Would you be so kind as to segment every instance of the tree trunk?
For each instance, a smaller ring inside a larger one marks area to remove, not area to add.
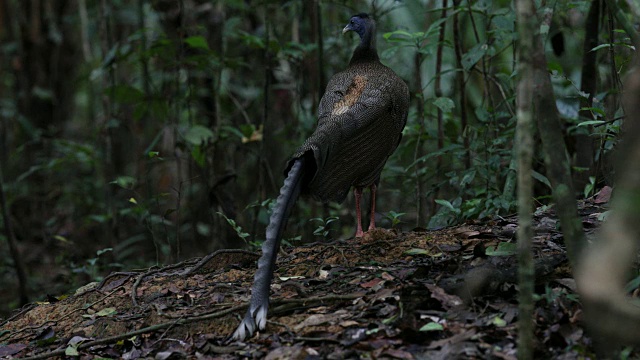
[[[516,151],[518,168],[517,175],[518,228],[517,239],[518,244],[519,306],[518,335],[518,358],[524,360],[533,359],[534,345],[533,299],[534,283],[534,272],[532,248],[533,231],[532,226],[533,194],[532,167],[533,150],[534,146],[533,137],[533,63],[532,54],[535,41],[540,39],[527,35],[535,32],[536,24],[535,10],[531,1],[525,0],[517,0],[516,5],[519,40],[518,49],[518,73],[520,77],[517,87],[517,108]]]
[[[624,289],[627,280],[633,265],[636,261],[640,236],[640,223],[637,218],[640,211],[640,169],[637,165],[640,161],[640,144],[637,140],[640,136],[640,79],[639,60],[636,56],[636,67],[625,83],[624,107],[626,114],[626,132],[617,152],[617,178],[615,192],[611,204],[613,211],[604,224],[598,241],[585,252],[583,260],[578,269],[576,278],[585,308],[585,319],[602,350],[607,353],[614,351],[617,345],[640,345],[640,333],[636,330],[640,319],[640,309],[632,304]]]
[[[537,37],[533,50],[533,59],[535,88],[534,93],[534,105],[537,110],[535,114],[538,126],[538,130],[542,141],[547,177],[551,183],[558,216],[561,224],[565,243],[570,261],[574,269],[577,265],[579,253],[584,244],[585,239],[581,221],[577,213],[577,206],[571,174],[570,162],[563,136],[560,120],[556,106],[556,102],[548,71],[547,64],[542,41]]]

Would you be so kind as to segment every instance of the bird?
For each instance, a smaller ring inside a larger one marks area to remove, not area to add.
[[[356,237],[363,237],[360,205],[363,189],[369,188],[371,199],[369,230],[375,229],[375,196],[383,167],[400,142],[407,119],[409,104],[409,91],[405,82],[392,70],[380,62],[376,47],[376,24],[373,18],[364,12],[351,17],[341,33],[356,32],[359,36],[360,42],[354,51],[347,68],[331,77],[319,105],[317,126],[314,132],[295,152],[287,163],[284,182],[271,215],[253,284],[251,298],[246,315],[230,338],[241,341],[266,327],[270,287],[283,231],[293,206],[302,193],[324,202],[335,201],[341,203],[353,187],[356,206]]]

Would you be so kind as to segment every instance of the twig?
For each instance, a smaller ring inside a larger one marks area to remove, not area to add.
[[[126,276],[130,278],[131,277],[139,273],[135,272],[115,272],[108,275],[93,289],[87,290],[90,291],[95,291],[99,290],[105,285],[107,280],[113,277],[118,276]]]
[[[0,327],[1,327],[8,323],[17,318],[23,314],[38,306],[37,304],[31,303],[23,306],[23,308],[17,313],[5,320],[0,323]],[[0,339],[4,336],[0,335]]]
[[[112,343],[135,336],[163,329],[170,328],[177,325],[181,325],[218,318],[237,311],[243,310],[249,305],[246,303],[223,310],[204,315],[179,319],[175,321],[162,323],[121,334],[83,343],[78,346],[76,350],[81,350],[100,345]],[[365,294],[359,294],[333,295],[321,297],[314,297],[303,299],[285,299],[278,301],[273,301],[273,305],[286,304],[304,304],[314,302],[323,302],[349,300],[360,298]],[[43,359],[56,356],[61,356],[65,354],[66,348],[65,348],[25,358],[27,360],[32,360]]]
[[[189,259],[184,261],[161,268],[157,268],[153,270],[149,270],[139,276],[132,286],[131,290],[131,294],[132,302],[134,306],[138,306],[136,296],[137,288],[143,280],[145,278],[150,275],[178,268],[182,268],[186,266],[191,262],[195,262],[195,259]],[[184,275],[189,273],[181,272],[176,275]]]
[[[176,325],[182,325],[198,321],[202,321],[220,317],[236,311],[241,310],[248,305],[244,304],[224,310],[199,317],[180,319],[172,322],[162,323],[146,327],[133,331],[96,340],[83,343],[78,346],[76,350],[81,350],[99,345],[103,345],[115,342],[135,336],[163,329],[172,327]],[[65,348],[25,358],[27,360],[43,359],[56,356],[61,356],[65,354],[66,348]]]
[[[136,298],[137,287],[138,287],[144,278],[150,275],[160,272],[160,269],[154,269],[156,270],[151,270],[145,273],[140,275],[136,280],[132,286],[131,291],[131,295],[132,302],[134,306],[138,306],[139,305]]]
[[[179,275],[188,275],[192,274],[203,266],[212,259],[218,255],[224,253],[235,253],[249,255],[253,256],[257,258],[261,255],[260,254],[246,250],[238,249],[220,249],[202,258],[194,267],[183,272]]]
[[[16,335],[29,330],[35,330],[43,328],[50,324],[57,324],[62,320],[69,317],[70,315],[79,311],[84,311],[105,300],[119,290],[123,286],[119,286],[104,296],[97,300],[89,304],[79,308],[74,309],[55,320],[50,320],[46,321],[42,324],[35,326],[23,328],[22,329],[6,334],[10,334],[12,338]],[[24,313],[32,309],[37,306],[32,306],[24,310],[2,323],[2,325],[9,322]],[[89,291],[96,291],[97,287],[96,288]]]

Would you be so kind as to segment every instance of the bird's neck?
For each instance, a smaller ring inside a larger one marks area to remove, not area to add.
[[[365,32],[363,36],[361,36],[361,41],[354,51],[354,52],[350,61],[350,65],[357,63],[364,62],[379,61],[376,46],[375,27],[372,27]]]

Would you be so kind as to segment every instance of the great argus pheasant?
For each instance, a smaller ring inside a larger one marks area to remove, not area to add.
[[[398,146],[407,117],[409,102],[408,86],[392,70],[380,63],[376,48],[375,21],[365,13],[352,16],[342,33],[353,31],[359,35],[361,41],[354,51],[347,69],[334,75],[329,82],[319,105],[319,118],[316,130],[295,153],[287,164],[285,180],[272,212],[253,285],[249,308],[244,318],[232,336],[236,340],[243,340],[259,329],[264,329],[266,325],[270,286],[282,234],[292,207],[300,194],[309,194],[318,200],[342,202],[353,186],[355,195],[357,224],[355,237],[363,237],[360,203],[363,188],[369,187],[371,196],[371,210],[369,230],[374,229],[375,195],[381,172],[388,158]]]

